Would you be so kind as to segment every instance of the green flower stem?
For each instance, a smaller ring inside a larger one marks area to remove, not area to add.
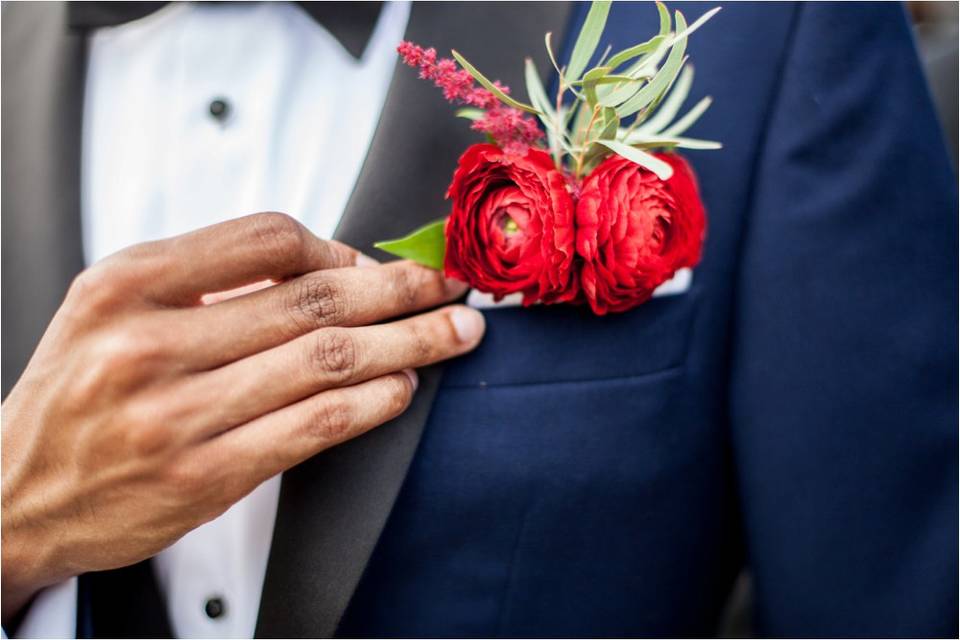
[[[589,133],[592,129],[600,112],[601,108],[599,105],[595,105],[591,117],[583,133],[581,140],[581,149],[576,162],[576,168],[574,174],[577,179],[581,179],[584,166],[584,161],[589,145],[588,143]]]

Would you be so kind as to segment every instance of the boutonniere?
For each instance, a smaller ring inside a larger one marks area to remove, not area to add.
[[[550,100],[532,60],[524,62],[528,103],[519,102],[500,82],[490,80],[454,50],[451,58],[440,58],[435,50],[404,41],[397,49],[403,61],[441,89],[446,100],[461,105],[457,115],[472,121],[472,128],[486,135],[487,142],[471,145],[461,156],[446,195],[452,204],[449,216],[419,229],[404,238],[377,243],[378,248],[439,270],[499,299],[520,292],[525,304],[587,303],[597,315],[628,310],[648,300],[658,286],[672,277],[677,270],[698,264],[705,232],[705,213],[693,170],[677,149],[720,149],[720,143],[681,136],[711,104],[708,96],[677,119],[694,77],[685,55],[688,37],[720,9],[714,9],[688,25],[679,10],[672,16],[663,4],[657,3],[661,27],[652,38],[611,55],[609,47],[594,67],[586,69],[599,45],[611,2],[594,0],[566,65],[557,65],[549,32],[545,37],[546,50],[557,72],[556,95]]]

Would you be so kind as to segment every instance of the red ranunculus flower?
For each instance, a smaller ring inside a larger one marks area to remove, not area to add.
[[[592,171],[584,181],[576,211],[577,251],[582,258],[581,285],[584,296],[596,314],[625,311],[648,300],[656,287],[670,278],[680,268],[693,266],[699,261],[705,226],[705,216],[694,173],[685,160],[674,152],[655,155],[673,167],[673,175],[667,182],[623,157],[611,155]]]
[[[564,177],[556,168],[550,156],[541,150],[531,149],[522,155],[505,154],[503,150],[491,144],[477,144],[468,148],[460,159],[447,195],[452,201],[452,211],[445,226],[446,238],[445,273],[499,299],[511,293],[523,292],[523,304],[564,302],[574,299],[578,293],[574,259],[575,254],[574,205]]]

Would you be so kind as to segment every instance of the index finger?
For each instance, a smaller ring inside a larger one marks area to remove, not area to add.
[[[250,293],[203,308],[179,309],[169,314],[166,322],[181,338],[179,345],[184,359],[192,367],[204,369],[221,365],[273,347],[320,328],[332,326],[354,327],[369,324],[431,308],[454,300],[465,293],[467,285],[444,277],[443,273],[408,261],[396,261],[367,268],[345,268],[309,273],[276,286]]]
[[[196,304],[204,294],[223,291],[265,280],[281,280],[314,271],[355,265],[359,252],[339,242],[321,240],[290,216],[279,213],[259,213],[210,226],[180,236],[139,245],[130,250],[146,267],[141,292],[147,297],[164,303],[181,304]]]

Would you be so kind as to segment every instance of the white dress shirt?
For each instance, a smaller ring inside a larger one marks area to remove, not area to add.
[[[144,19],[94,32],[89,43],[82,144],[82,214],[85,254],[89,264],[134,243],[166,237],[252,212],[272,210],[292,214],[320,237],[331,237],[352,191],[377,124],[396,61],[395,47],[403,37],[410,11],[408,2],[386,3],[361,60],[353,58],[338,41],[297,6],[285,3],[173,4]],[[253,637],[276,513],[280,476],[269,480],[220,517],[190,533],[155,558],[153,565],[175,634],[181,637]],[[69,637],[75,633],[76,578],[45,590],[36,598],[17,632],[20,637]],[[205,610],[210,599],[219,599],[223,613],[213,618]]]

